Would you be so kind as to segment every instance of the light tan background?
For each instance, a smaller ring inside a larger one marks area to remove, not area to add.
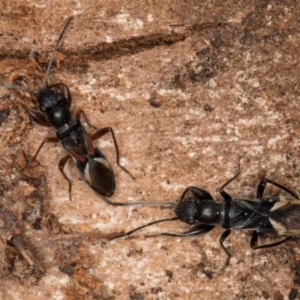
[[[45,66],[65,19],[73,14],[74,20],[66,33],[50,76],[50,83],[64,82],[70,88],[73,98],[72,112],[83,108],[91,123],[100,128],[110,126],[115,130],[124,166],[136,177],[135,182],[115,165],[115,153],[109,136],[96,143],[110,160],[116,173],[117,190],[112,200],[129,202],[138,200],[173,201],[179,198],[186,186],[193,185],[208,189],[216,199],[221,199],[216,190],[235,173],[240,158],[242,175],[227,189],[234,197],[254,197],[256,184],[264,173],[271,179],[299,192],[299,115],[299,37],[300,12],[297,1],[257,2],[225,1],[82,1],[3,1],[0,5],[0,81],[11,83],[17,79],[34,90],[43,83]],[[110,243],[73,241],[51,245],[37,250],[48,272],[39,282],[29,287],[23,277],[15,272],[1,279],[0,295],[2,299],[285,299],[293,285],[293,270],[299,255],[299,245],[293,241],[279,247],[253,252],[249,246],[250,233],[234,232],[226,242],[232,255],[230,265],[222,271],[225,256],[218,242],[221,230],[216,229],[200,238],[139,238],[118,240]],[[73,202],[68,201],[67,185],[57,168],[58,160],[66,154],[60,145],[46,145],[37,159],[44,169],[47,209],[56,216],[65,232],[86,232],[98,230],[107,233],[130,229],[156,219],[174,216],[170,209],[150,208],[117,208],[106,205],[81,179],[73,163],[68,164],[67,171],[73,183]],[[10,100],[2,99],[1,107],[10,108],[10,115],[1,126],[1,155],[6,158],[22,149],[31,157],[44,137],[55,135],[53,130],[29,123],[20,101],[28,107],[36,107],[36,103],[26,95],[1,89],[1,95],[10,95]],[[25,224],[27,234],[33,244],[58,232],[34,230]],[[182,231],[189,227],[179,222],[161,225],[156,231]],[[40,65],[36,65],[28,58],[31,50],[40,51]],[[59,267],[68,269],[72,277],[60,271]],[[266,193],[276,194],[276,189]],[[9,182],[9,173],[4,179]],[[150,228],[144,232],[155,231]]]

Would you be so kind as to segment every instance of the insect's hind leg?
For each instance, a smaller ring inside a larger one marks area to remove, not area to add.
[[[116,153],[116,162],[118,166],[130,176],[133,178],[131,179],[135,179],[135,177],[124,167],[120,164],[119,159],[119,150],[118,146],[114,133],[113,129],[110,127],[106,127],[98,130],[94,133],[90,137],[92,141],[96,140],[108,133],[111,133],[114,144],[115,149]],[[83,110],[78,110],[75,117],[79,122],[82,114],[85,119],[86,123],[91,127],[95,129],[97,128],[90,123],[89,122]]]
[[[259,183],[257,187],[257,197],[258,199],[262,199],[263,194],[267,183],[271,184],[283,190],[288,193],[294,198],[299,199],[298,195],[295,194],[295,193],[284,186],[277,183],[266,178],[263,178]]]
[[[288,240],[292,238],[291,237],[287,237],[282,240],[272,243],[261,245],[257,245],[258,241],[258,232],[256,231],[254,231],[251,238],[250,243],[250,247],[254,250],[265,248],[274,247],[284,243]]]
[[[69,88],[65,84],[61,83],[57,83],[49,86],[50,89],[55,89],[58,95],[60,95],[61,98],[60,101],[67,105],[70,108],[72,101],[72,97]]]

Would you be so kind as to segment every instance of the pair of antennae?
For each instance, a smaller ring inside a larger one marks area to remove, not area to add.
[[[109,239],[110,241],[113,240],[124,237],[128,237],[129,236],[137,231],[141,230],[142,229],[153,225],[156,224],[169,221],[175,221],[180,219],[177,217],[172,217],[174,218],[169,218],[158,220],[151,222],[150,222],[146,224],[136,228],[130,231],[126,232],[122,234],[117,235]]]
[[[67,20],[59,36],[56,44],[51,57],[48,63],[47,69],[45,75],[45,86],[47,89],[48,85],[48,80],[50,72],[55,56],[56,53],[64,34],[71,21],[73,20],[73,16],[72,16],[67,19]],[[9,89],[16,89],[25,91],[30,93],[31,95],[36,96],[37,96],[37,93],[36,93],[31,90],[27,88],[15,85],[12,85],[0,83],[0,86],[5,87]]]

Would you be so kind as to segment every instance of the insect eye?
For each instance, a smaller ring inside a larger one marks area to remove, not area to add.
[[[46,107],[44,105],[40,105],[40,109],[42,112],[46,112]]]
[[[190,218],[185,222],[190,225],[191,225],[195,223],[195,218]]]

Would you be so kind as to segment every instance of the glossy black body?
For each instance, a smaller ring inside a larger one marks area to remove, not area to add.
[[[194,187],[187,188],[183,194],[175,210],[176,215],[178,219],[189,224],[199,223],[198,224],[179,236],[201,235],[207,233],[216,226],[220,226],[225,229],[219,240],[221,246],[227,255],[226,266],[228,263],[231,255],[223,244],[224,240],[228,237],[232,229],[239,230],[249,230],[253,231],[250,245],[253,250],[275,246],[285,242],[292,236],[299,235],[300,231],[300,201],[297,195],[285,187],[268,179],[264,178],[261,180],[257,188],[257,199],[234,199],[223,189],[239,175],[237,174],[223,185],[220,189],[220,193],[224,200],[218,203],[213,198],[208,192],[200,188]],[[290,194],[289,198],[279,196],[263,198],[263,194],[267,183],[274,185]],[[287,236],[285,238],[273,243],[262,245],[257,245],[259,233],[264,233],[283,236]],[[166,235],[179,235],[177,234],[163,233]]]
[[[224,200],[219,202],[215,201],[209,192],[200,188],[191,186],[186,189],[182,195],[180,200],[175,206],[175,211],[176,217],[169,219],[158,220],[139,227],[122,235],[117,236],[112,239],[130,235],[135,232],[151,225],[166,221],[173,221],[178,220],[194,226],[183,233],[170,233],[166,232],[147,236],[159,236],[163,235],[184,237],[202,235],[207,233],[217,226],[225,229],[219,240],[221,246],[227,255],[225,266],[227,265],[231,256],[223,243],[232,230],[247,230],[252,231],[252,236],[250,242],[251,248],[255,250],[280,245],[292,237],[300,234],[300,201],[297,195],[285,187],[268,179],[264,178],[260,181],[257,190],[257,199],[234,199],[223,189],[239,175],[237,174],[223,185],[219,190]],[[263,194],[267,183],[271,184],[283,190],[289,194],[289,198],[280,196],[263,198]],[[258,245],[258,237],[259,233],[273,234],[285,237],[276,242],[268,244]]]
[[[212,197],[208,198],[207,195],[204,197],[200,195],[203,190],[195,187],[189,187],[188,191],[191,195],[181,200],[175,210],[175,213],[178,219],[191,225],[198,222],[199,224],[188,231],[192,234],[201,233],[202,225],[209,225],[212,227],[219,226],[225,229],[247,230],[251,230],[263,233],[281,235],[296,235],[300,233],[300,200],[293,198],[288,198],[279,196],[260,199],[256,200],[248,199],[230,199],[230,201],[224,200],[220,202],[214,201]]]
[[[75,117],[72,117],[70,109],[72,101],[71,95],[67,86],[61,83],[49,86],[47,82],[47,74],[45,87],[39,88],[36,96],[39,104],[40,112],[27,108],[27,112],[33,121],[43,126],[51,126],[55,128],[56,132],[56,138],[46,138],[34,156],[35,159],[45,142],[56,142],[60,141],[63,147],[69,154],[59,162],[59,168],[65,178],[69,183],[70,199],[71,197],[71,182],[63,170],[68,159],[72,158],[85,182],[98,194],[105,197],[110,197],[114,194],[116,182],[113,171],[109,163],[101,151],[93,145],[92,138],[87,133],[80,120],[81,115],[85,115],[83,111],[78,111]],[[94,134],[94,140],[109,132],[113,132],[111,128],[105,130],[101,129]],[[72,19],[71,17],[64,27],[63,32]],[[54,51],[55,52],[62,36],[61,34]],[[117,150],[117,162],[119,165],[118,148]],[[49,75],[50,69],[48,64],[47,72]],[[115,147],[117,147],[114,136]]]
[[[69,122],[62,127],[57,129],[57,136],[60,140],[65,150],[67,151],[74,161],[83,179],[96,193],[106,197],[110,197],[114,194],[116,183],[113,171],[108,161],[102,152],[98,148],[94,146],[89,136],[79,120],[71,118]]]
[[[97,147],[93,145],[93,141],[108,133],[112,134],[114,145],[116,152],[116,163],[126,172],[133,177],[119,162],[119,152],[117,143],[112,127],[101,128],[91,135],[89,135],[81,123],[81,116],[83,115],[88,125],[94,128],[87,120],[86,116],[82,110],[78,110],[74,118],[72,115],[70,109],[72,101],[71,95],[68,87],[62,83],[48,85],[48,79],[50,71],[57,49],[65,31],[74,17],[67,18],[67,20],[59,36],[58,40],[48,64],[45,76],[45,86],[38,89],[37,93],[23,87],[4,84],[0,85],[7,88],[24,90],[35,96],[39,104],[40,111],[29,109],[26,110],[31,120],[42,126],[53,127],[56,131],[56,137],[50,137],[45,139],[40,145],[33,158],[35,159],[45,143],[55,143],[60,142],[68,154],[59,161],[59,169],[64,177],[69,182],[69,196],[71,200],[71,189],[72,185],[70,180],[64,172],[64,168],[68,160],[72,158],[76,165],[83,179],[103,200],[112,205],[128,205],[145,204],[140,202],[130,203],[113,203],[105,197],[111,197],[115,191],[116,183],[114,173],[108,161],[104,155]]]

